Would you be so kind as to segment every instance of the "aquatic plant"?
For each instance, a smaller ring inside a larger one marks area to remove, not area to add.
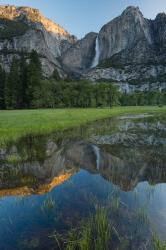
[[[113,197],[113,199],[111,201],[111,208],[114,213],[118,213],[119,208],[120,204],[120,198],[118,197]]]
[[[160,239],[156,233],[154,233],[153,236],[152,241],[154,249],[155,250],[166,250],[166,242],[164,242]]]
[[[41,208],[41,211],[45,213],[53,209],[54,209],[55,205],[55,201],[52,197],[48,197],[45,201],[44,199],[44,203],[43,201]]]
[[[21,162],[21,157],[18,155],[16,154],[12,154],[10,155],[6,158],[6,162],[10,164],[16,164],[20,162]]]
[[[142,225],[147,225],[149,221],[148,218],[147,214],[147,210],[146,207],[141,207],[137,209],[135,214],[136,218],[137,219],[139,224]]]
[[[18,242],[18,245],[19,249],[34,249],[39,248],[40,243],[40,239],[38,238],[33,238],[29,239],[25,239],[21,240],[21,238]]]
[[[91,216],[91,217],[83,226],[79,231],[75,231],[69,232],[68,236],[69,236],[66,248],[68,250],[78,249],[83,250],[90,250],[92,249],[99,250],[103,249],[104,250],[110,249],[110,246],[112,241],[112,237],[114,233],[113,230],[112,226],[109,221],[109,218],[107,209],[103,207],[99,207],[97,210],[95,215]]]
[[[111,210],[114,214],[117,214],[120,208],[120,202],[121,204],[120,195],[120,191],[119,187],[115,186],[113,186],[112,189],[111,193],[108,196],[106,201],[106,205],[107,207],[109,206]]]
[[[79,241],[79,236],[80,236],[78,232],[74,229],[71,229],[68,234],[68,238],[66,244],[67,242],[67,245],[65,249],[68,250],[70,250],[77,249]]]
[[[54,239],[59,249],[60,250],[62,250],[61,244],[62,238],[60,234],[55,231],[57,230],[54,230],[53,234],[48,237]]]

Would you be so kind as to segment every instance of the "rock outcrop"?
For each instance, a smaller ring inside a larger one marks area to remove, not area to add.
[[[96,33],[90,32],[92,33],[87,34],[84,38],[80,40],[75,44],[68,49],[62,56],[62,64],[64,68],[67,72],[74,72],[81,73],[87,69],[91,67],[92,61],[95,55],[95,40],[96,42],[97,33]]]
[[[103,26],[99,33],[100,55],[100,61],[111,58],[113,55],[124,52],[124,50],[130,51],[136,51],[135,57],[131,57],[131,59],[136,60],[136,62],[141,62],[145,60],[144,50],[148,48],[150,50],[153,43],[153,40],[151,35],[150,24],[149,20],[145,19],[139,9],[134,7],[128,7],[122,14],[122,15],[116,18],[107,24]],[[149,57],[149,52],[148,55]]]
[[[21,53],[29,54],[33,49],[37,51],[40,57],[43,68],[44,76],[50,76],[56,68],[62,78],[68,75],[73,77],[84,78],[94,81],[105,80],[112,82],[118,85],[123,92],[130,92],[138,90],[142,91],[151,89],[154,90],[158,89],[162,90],[166,90],[166,13],[159,13],[154,20],[145,19],[138,7],[129,7],[118,17],[103,26],[98,34],[93,32],[89,33],[82,39],[77,41],[76,37],[72,36],[65,30],[61,27],[43,16],[38,10],[27,7],[8,6],[0,6],[0,62],[4,68],[8,71],[10,67],[13,57],[19,57]]]
[[[63,47],[64,40],[69,46],[76,42],[76,38],[72,36],[65,30],[57,24],[46,18],[36,9],[31,8],[27,7],[18,7],[12,6],[6,5],[8,6],[0,6],[0,59],[1,63],[6,70],[9,70],[11,62],[14,57],[19,57],[21,52],[26,54],[30,53],[33,49],[37,51],[40,57],[43,68],[43,71],[46,76],[51,75],[55,68],[57,68],[61,76],[65,73],[62,71],[61,66],[57,58],[61,56],[61,52]]]
[[[144,18],[138,7],[129,6],[121,15],[102,27],[98,35],[99,51],[99,59],[97,67],[92,68],[87,64],[83,66],[81,58],[77,61],[77,67],[73,68],[73,61],[75,57],[74,53],[71,52],[71,48],[69,48],[66,53],[65,59],[63,62],[65,66],[66,62],[69,69],[72,71],[82,70],[82,77],[93,81],[104,80],[113,82],[119,86],[123,85],[126,86],[132,86],[134,87],[121,88],[125,92],[139,90],[147,90],[152,87],[154,91],[156,89],[166,90],[166,46],[166,14],[162,13],[157,15],[156,20],[149,20]],[[91,55],[93,55],[95,48],[95,44]],[[71,65],[69,64],[71,59]],[[73,49],[75,45],[72,48]]]

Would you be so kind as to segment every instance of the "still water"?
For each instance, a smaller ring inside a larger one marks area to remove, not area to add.
[[[45,249],[67,249],[67,235],[73,229],[79,231],[82,224],[86,225],[87,220],[95,213],[97,206],[106,207],[109,212],[109,219],[116,233],[115,242],[109,249],[153,249],[152,242],[152,235],[157,234],[162,240],[166,240],[166,117],[159,115],[123,116],[112,119],[108,119],[70,130],[45,136],[29,136],[20,140],[16,144],[10,143],[6,148],[0,149],[0,250]]]

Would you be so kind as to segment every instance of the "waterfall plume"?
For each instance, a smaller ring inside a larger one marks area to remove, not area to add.
[[[99,38],[97,35],[96,39],[95,48],[95,56],[92,62],[91,68],[93,68],[97,66],[99,62],[100,53],[99,44]]]

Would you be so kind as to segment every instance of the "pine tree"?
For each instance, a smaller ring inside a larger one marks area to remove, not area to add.
[[[26,60],[23,54],[22,55],[20,61],[20,94],[19,92],[20,96],[20,108],[27,108],[28,106],[28,99],[27,90],[28,86],[27,79],[27,74],[28,66],[26,62]]]
[[[10,109],[17,108],[18,108],[19,104],[20,95],[19,94],[20,83],[19,68],[19,61],[15,58],[14,57],[11,67],[10,72],[6,80],[5,89],[5,100],[6,108]]]
[[[31,107],[38,107],[38,99],[40,99],[40,88],[42,73],[41,65],[39,57],[37,52],[33,50],[31,53],[30,57],[30,61],[28,66],[27,69],[27,88],[28,102],[28,106]]]
[[[2,68],[0,64],[0,109],[5,109],[5,88],[6,74],[4,70]]]
[[[54,69],[52,76],[53,79],[59,81],[60,81],[61,77],[60,79],[59,73],[57,69]]]

